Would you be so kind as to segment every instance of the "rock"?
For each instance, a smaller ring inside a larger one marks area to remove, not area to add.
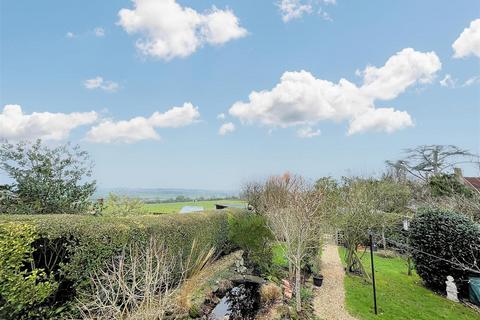
[[[266,280],[260,277],[252,275],[245,274],[245,275],[236,276],[230,279],[234,283],[253,283],[262,284],[266,283]]]

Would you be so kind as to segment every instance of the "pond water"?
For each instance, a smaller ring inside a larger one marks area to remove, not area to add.
[[[226,294],[212,311],[208,318],[210,320],[222,320],[226,319],[233,320],[242,319],[249,320],[254,318],[260,306],[259,284],[251,282],[245,282],[234,287]]]

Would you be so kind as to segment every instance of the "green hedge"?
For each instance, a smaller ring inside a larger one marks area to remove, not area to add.
[[[6,243],[14,241],[8,237],[16,236],[11,229],[28,229],[33,250],[30,254],[25,256],[19,267],[18,259],[14,260],[17,266],[4,266],[8,261],[8,257],[0,251],[0,268],[16,268],[28,274],[33,272],[45,274],[44,278],[54,282],[51,286],[57,288],[54,293],[42,301],[36,301],[27,308],[20,308],[14,301],[10,301],[5,293],[18,284],[18,278],[0,279],[0,317],[10,317],[35,319],[35,312],[51,312],[61,309],[76,297],[77,292],[88,286],[91,272],[101,269],[126,246],[135,243],[142,245],[152,236],[165,243],[170,252],[186,257],[190,252],[194,239],[196,243],[196,248],[202,249],[214,247],[219,251],[228,251],[230,247],[228,239],[228,214],[241,215],[242,211],[231,211],[195,213],[179,215],[180,214],[117,217],[113,216],[49,215],[0,215],[0,238]],[[47,318],[44,313],[36,318]],[[28,252],[23,246],[23,252]]]
[[[468,287],[468,276],[476,274],[470,270],[474,270],[475,261],[480,261],[480,225],[474,222],[464,215],[457,213],[445,211],[438,209],[421,209],[411,222],[410,235],[410,243],[413,248],[412,254],[415,264],[417,272],[428,287],[436,291],[445,293],[445,282],[448,275],[453,276],[461,295],[466,295]]]

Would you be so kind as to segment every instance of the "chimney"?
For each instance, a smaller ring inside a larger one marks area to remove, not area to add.
[[[454,168],[454,174],[460,183],[464,183],[463,175],[462,170],[461,168]]]

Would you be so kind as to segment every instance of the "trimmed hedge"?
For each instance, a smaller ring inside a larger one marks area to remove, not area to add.
[[[468,276],[474,273],[461,266],[466,266],[472,268],[475,260],[480,262],[480,225],[474,222],[464,215],[456,213],[444,211],[437,209],[424,209],[411,221],[410,236],[410,241],[411,245],[414,249],[412,253],[413,259],[415,263],[417,272],[424,281],[427,286],[436,291],[444,293],[446,287],[445,282],[448,275],[453,276],[461,294],[465,295],[468,288]]]
[[[51,314],[55,309],[62,308],[75,298],[78,291],[88,287],[91,273],[102,268],[127,246],[134,243],[142,245],[152,236],[166,245],[173,254],[177,253],[184,258],[190,254],[193,241],[196,240],[196,248],[202,249],[214,247],[219,251],[227,252],[230,248],[228,237],[228,214],[241,215],[243,211],[231,211],[195,213],[179,215],[179,214],[135,216],[104,216],[60,215],[0,215],[0,239],[7,239],[14,234],[11,230],[20,226],[32,231],[31,241],[33,265],[26,255],[20,266],[6,266],[10,268],[19,268],[23,271],[45,274],[44,278],[52,279],[57,290],[41,303],[34,303],[27,308],[20,308],[4,294],[13,286],[19,285],[14,281],[0,279],[3,287],[0,287],[0,318],[9,317],[32,319],[46,317],[43,313],[35,318],[35,310],[48,310]],[[7,261],[7,257],[0,252],[0,264]]]

